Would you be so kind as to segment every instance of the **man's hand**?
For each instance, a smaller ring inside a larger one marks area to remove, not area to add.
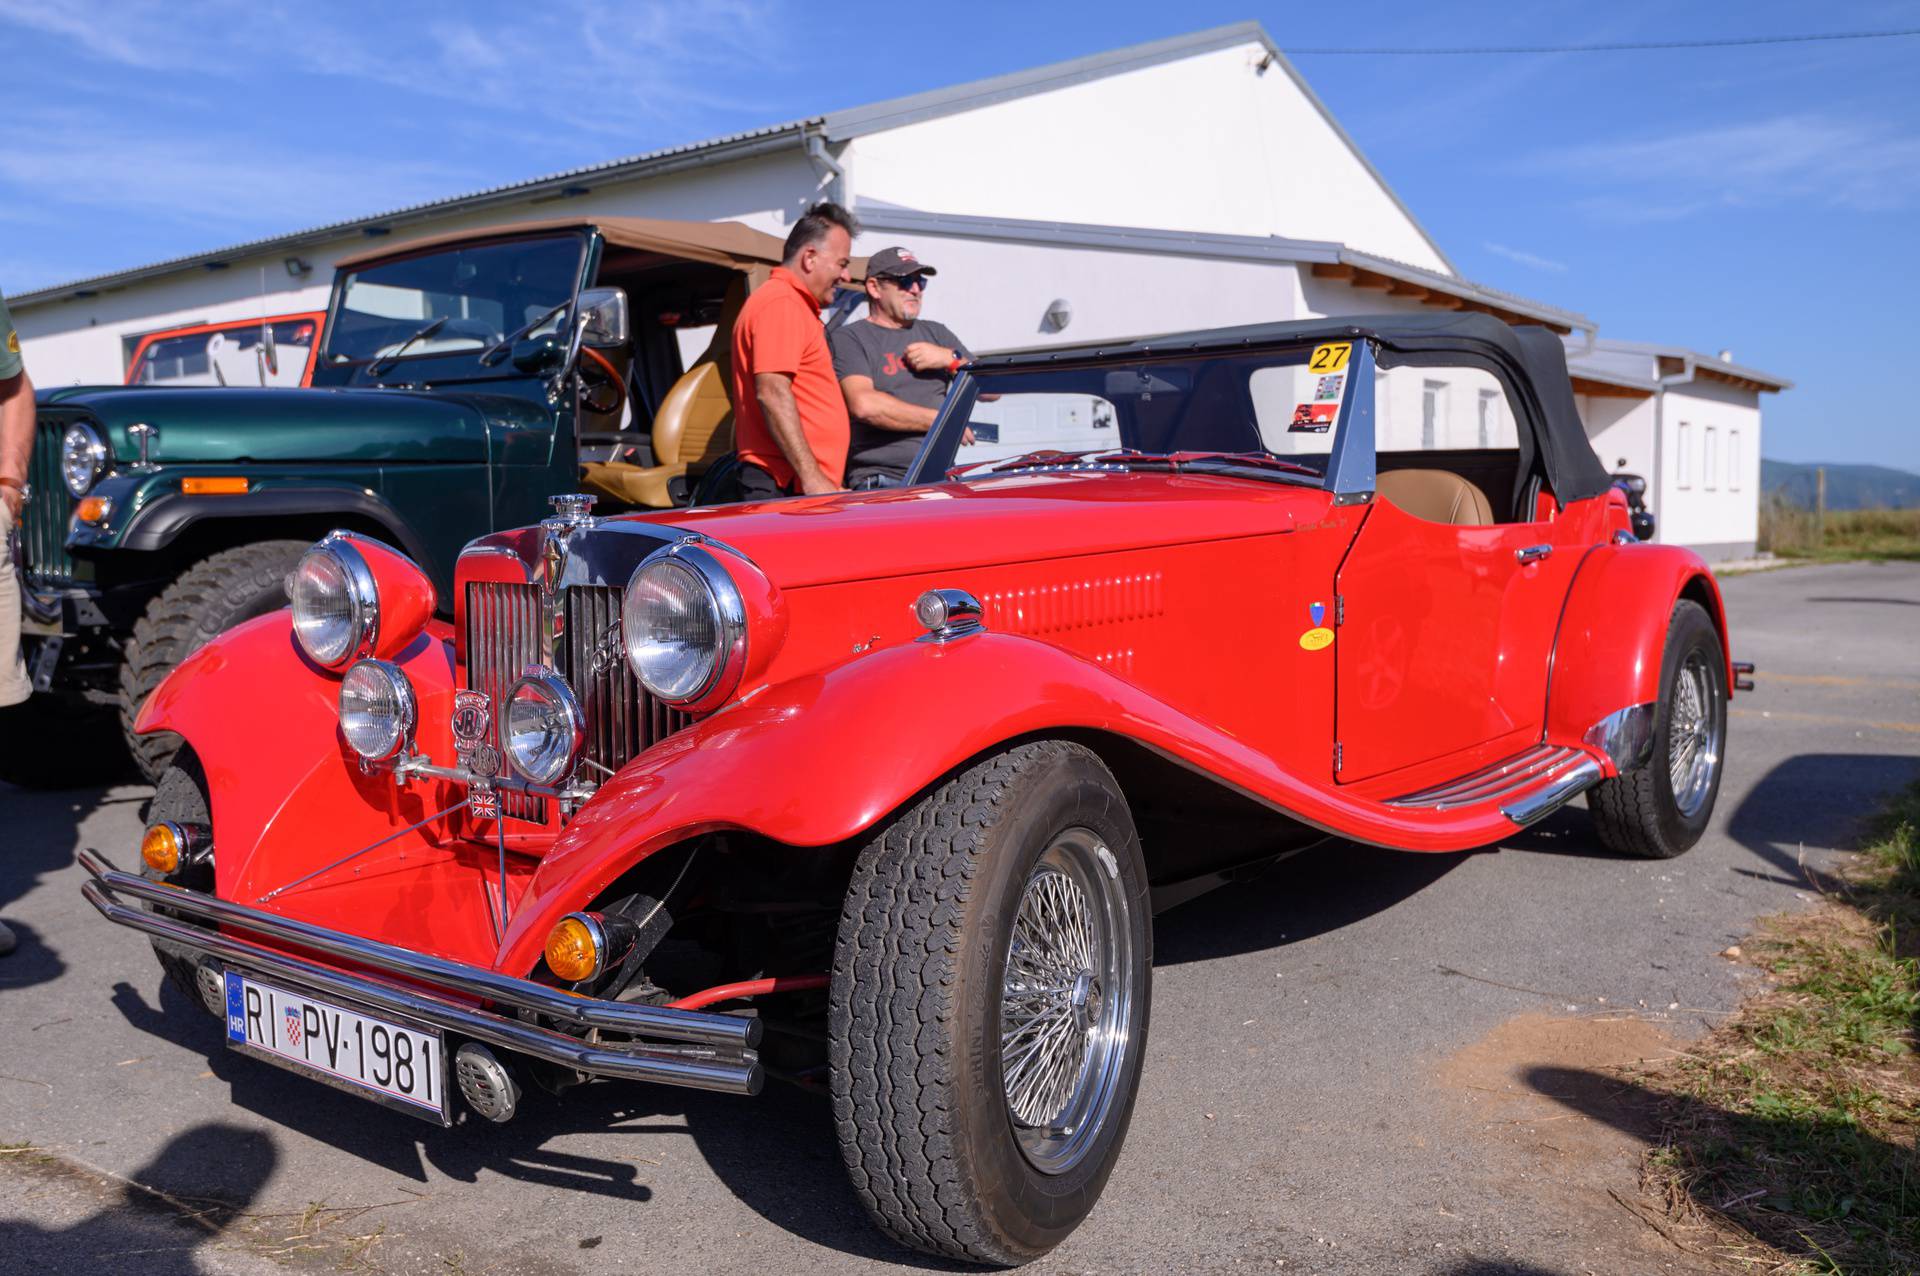
[[[813,473],[806,475],[796,475],[796,485],[802,495],[822,495],[831,494],[841,491],[824,473],[816,469]]]
[[[956,351],[927,341],[916,341],[907,345],[902,357],[910,369],[916,372],[943,371],[959,357]]]

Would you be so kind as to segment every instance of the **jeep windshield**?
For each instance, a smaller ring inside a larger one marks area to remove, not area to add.
[[[585,237],[571,234],[459,247],[373,264],[343,275],[336,285],[334,309],[314,384],[339,385],[394,375],[410,381],[518,375],[510,364],[497,368],[482,364],[479,356],[510,336],[528,339],[562,335],[580,279],[585,249]]]
[[[1260,481],[1320,485],[1326,474],[1349,383],[1345,343],[1331,351],[1324,344],[1254,352],[1037,367],[1030,364],[979,369],[957,388],[916,466],[915,481],[936,481],[943,476],[968,481],[1041,470],[1164,471],[1225,474]]]

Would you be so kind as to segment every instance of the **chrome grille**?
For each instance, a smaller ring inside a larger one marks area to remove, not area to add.
[[[613,586],[576,586],[565,591],[563,634],[554,651],[555,671],[566,678],[580,700],[588,726],[582,777],[600,783],[643,750],[691,722],[691,715],[671,709],[643,690],[625,657],[618,631],[621,591]],[[539,628],[541,617],[538,591],[533,585],[474,582],[467,585],[467,663],[469,687],[489,695],[497,723],[503,723],[506,692],[529,664],[540,661]],[[502,791],[503,812],[543,824],[547,817],[546,800]]]
[[[56,589],[72,584],[76,565],[63,546],[73,503],[61,473],[60,454],[66,421],[42,417],[38,422],[29,467],[29,479],[35,497],[27,509],[20,530],[28,583],[38,589]]]

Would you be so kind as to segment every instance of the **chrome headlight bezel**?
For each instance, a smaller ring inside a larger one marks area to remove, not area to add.
[[[83,497],[94,487],[106,472],[109,454],[105,439],[96,428],[84,421],[75,421],[67,426],[62,435],[59,463],[63,481],[71,496],[76,499]]]
[[[637,566],[623,591],[621,615],[622,648],[632,670],[648,693],[672,707],[683,707],[711,702],[731,693],[743,674],[747,661],[748,629],[744,599],[737,584],[713,552],[694,540],[685,540],[654,551]],[[670,579],[682,586],[705,608],[714,639],[704,652],[695,678],[665,681],[647,648],[652,647],[645,609],[650,605],[642,587],[652,579]]]
[[[303,652],[323,668],[338,671],[374,653],[379,629],[378,591],[374,576],[366,560],[344,532],[331,533],[306,552],[288,578],[288,594],[293,614],[293,630]],[[302,621],[311,622],[311,614],[305,615],[294,585],[310,561],[318,557],[328,558],[340,573],[348,607],[346,641],[341,651],[330,657],[325,650],[315,651]]]
[[[584,709],[566,680],[550,669],[530,669],[508,689],[501,707],[498,733],[505,759],[516,775],[538,786],[555,787],[573,775],[584,757],[586,738],[586,722]],[[566,752],[556,755],[556,764],[541,769],[525,759],[516,744],[513,723],[515,706],[522,702],[522,691],[529,692],[543,700],[557,715],[559,731]]]
[[[367,762],[381,762],[394,758],[414,740],[418,723],[417,697],[405,672],[395,663],[374,659],[363,659],[355,662],[342,677],[338,698],[338,712],[342,736],[353,751]],[[357,743],[348,726],[349,711],[348,698],[360,679],[376,677],[392,700],[392,738],[381,741],[377,750],[370,751]]]

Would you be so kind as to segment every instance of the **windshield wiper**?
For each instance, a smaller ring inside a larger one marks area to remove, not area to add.
[[[1281,459],[1264,452],[1225,453],[1200,452],[1196,453],[1177,453],[1167,458],[1177,468],[1183,471],[1212,472],[1258,471],[1262,477],[1267,474],[1303,476],[1317,481],[1325,478],[1323,474],[1309,467]]]
[[[376,377],[382,375],[393,366],[404,353],[416,342],[427,338],[438,332],[448,321],[449,316],[442,316],[428,322],[410,335],[389,354],[380,358],[368,367],[367,375]]]
[[[1260,452],[1234,453],[1206,452],[1148,453],[1130,448],[1106,452],[1039,450],[999,462],[985,461],[948,470],[949,479],[957,478],[980,466],[989,466],[988,473],[996,474],[1038,469],[1100,471],[1189,472],[1233,474],[1265,479],[1301,476],[1317,482],[1324,477],[1316,470]]]
[[[478,356],[478,362],[483,366],[492,366],[512,345],[574,304],[570,299],[554,306],[490,346]]]

